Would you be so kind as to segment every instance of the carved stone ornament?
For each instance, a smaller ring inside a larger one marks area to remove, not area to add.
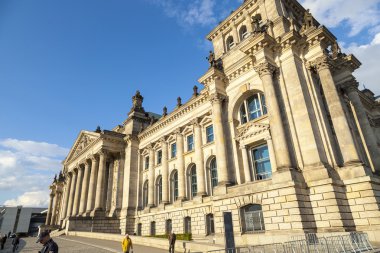
[[[132,105],[133,103],[131,110],[132,111],[145,112],[143,107],[142,106],[143,100],[143,96],[141,95],[139,90],[137,90],[135,94],[132,98]]]
[[[79,140],[78,144],[74,153],[74,155],[76,155],[82,151],[84,149],[92,142],[96,139],[94,138],[93,138],[87,135],[83,135],[81,139]]]
[[[209,101],[210,99],[211,104],[217,103],[221,103],[226,97],[224,95],[217,93],[213,93],[215,94],[211,94],[209,97]]]
[[[340,83],[340,88],[346,93],[348,94],[352,92],[356,92],[359,85],[359,84],[355,78],[353,76],[352,79],[348,80],[341,84]]]
[[[270,75],[272,76],[275,72],[277,68],[268,62],[263,62],[265,63],[261,63],[255,66],[254,65],[254,70],[258,73],[260,77],[262,77],[266,75]]]
[[[332,67],[331,59],[328,56],[324,55],[320,57],[313,61],[311,65],[315,68],[318,72],[325,69],[331,69]]]

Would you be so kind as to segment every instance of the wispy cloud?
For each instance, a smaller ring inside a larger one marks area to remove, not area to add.
[[[9,206],[13,206],[20,205],[30,207],[47,207],[49,203],[49,198],[47,198],[47,197],[49,193],[46,189],[46,191],[42,191],[26,192],[20,196],[14,199],[7,200],[4,204]]]
[[[19,205],[24,205],[23,203],[34,206],[44,206],[48,198],[47,188],[52,181],[54,174],[58,173],[61,168],[61,162],[67,154],[69,150],[60,146],[43,142],[28,141],[13,139],[0,140],[0,191],[8,193],[0,196],[0,203],[8,204],[15,203]],[[45,200],[41,199],[43,195]],[[33,197],[35,200],[33,203]]]
[[[353,0],[301,0],[301,2],[305,7],[310,9],[314,16],[324,25],[335,28],[344,24],[350,26],[350,36],[354,36],[366,29],[372,30],[380,24],[380,0],[367,0],[363,1]]]

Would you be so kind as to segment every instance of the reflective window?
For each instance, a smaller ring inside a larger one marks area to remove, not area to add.
[[[187,135],[187,151],[192,151],[194,148],[194,140],[193,135],[189,135],[188,137]]]
[[[227,51],[228,51],[232,48],[233,48],[235,44],[234,41],[233,37],[231,36],[229,36],[226,41]]]
[[[156,235],[156,225],[155,221],[152,221],[151,223],[150,232],[151,237],[152,236]]]
[[[172,231],[172,221],[173,220],[169,219],[167,221],[166,219],[165,228],[165,232],[166,234],[170,234]]]
[[[210,163],[210,173],[211,183],[211,187],[213,188],[218,185],[218,181],[217,168],[216,158],[213,158]]]
[[[191,217],[185,217],[184,220],[184,233],[191,233]]]
[[[261,145],[263,146],[256,147],[251,150],[251,158],[253,162],[253,174],[256,180],[261,180],[271,178],[272,174],[271,165],[269,155],[268,146],[266,145]]]
[[[213,214],[207,214],[206,217],[206,227],[207,235],[213,234],[215,233],[214,222],[214,218]]]
[[[175,158],[176,156],[176,150],[177,152],[176,147],[176,143],[172,143],[174,144],[171,144],[171,158]]]
[[[160,151],[157,151],[157,165],[160,165],[162,162],[162,150],[158,150]]]
[[[243,231],[246,232],[265,231],[265,228],[263,214],[262,210],[261,205],[256,204],[252,204],[241,208],[241,216],[243,228]]]
[[[156,198],[157,204],[161,204],[162,202],[162,177],[160,176],[157,180],[156,188],[156,192],[157,196]]]
[[[190,172],[191,191],[191,195],[192,197],[196,196],[197,192],[197,180],[196,171],[196,167],[197,166],[193,165]]]
[[[173,171],[171,182],[171,187],[172,191],[171,194],[172,198],[172,202],[176,201],[178,198],[178,173],[176,170],[174,173]]]
[[[248,37],[248,31],[246,26],[244,25],[239,29],[239,33],[240,39],[242,42],[244,39]]]
[[[145,159],[145,170],[149,169],[149,156],[146,156]]]
[[[263,115],[267,114],[267,110],[265,102],[265,98],[263,94],[259,93],[257,93],[245,100],[241,106],[239,111],[241,124],[247,123],[247,122],[258,118],[262,116]]]
[[[148,204],[148,180],[146,181],[145,182],[143,186],[143,208],[145,208]]]
[[[209,125],[211,126],[206,127],[206,139],[207,143],[213,142],[214,140],[213,125]]]

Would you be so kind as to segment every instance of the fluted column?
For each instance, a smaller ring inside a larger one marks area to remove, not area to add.
[[[75,188],[77,180],[77,174],[74,170],[71,172],[72,176],[70,191],[67,213],[67,217],[68,217],[72,216],[73,208],[74,199],[75,195]]]
[[[58,193],[55,193],[54,197],[53,198],[53,202],[52,211],[50,225],[55,225],[56,216],[57,212],[58,197]]]
[[[335,132],[341,152],[343,159],[344,164],[353,164],[360,162],[360,158],[355,146],[354,141],[343,107],[337,90],[335,84],[330,68],[331,66],[329,58],[326,56],[322,56],[317,59],[314,63],[319,75],[324,94],[331,117]]]
[[[97,211],[104,210],[103,202],[104,198],[105,177],[106,163],[106,151],[102,150],[99,153],[99,167],[97,179],[96,189],[96,193],[94,211]]]
[[[61,217],[64,218],[65,218],[68,211],[68,206],[70,195],[70,191],[72,179],[72,176],[68,174],[67,175],[67,181],[65,194],[63,208],[62,210],[63,212]]]
[[[48,208],[47,216],[45,224],[48,225],[52,224],[51,223],[51,219],[53,206],[54,199],[54,195],[52,192],[50,195],[49,207]]]
[[[96,188],[95,187],[96,182],[97,178],[98,168],[99,164],[97,158],[94,156],[92,156],[91,159],[91,172],[88,190],[88,194],[86,208],[86,215],[87,215],[92,211],[94,207],[95,193]]]
[[[211,99],[212,107],[213,123],[215,134],[215,139],[216,155],[218,175],[218,185],[226,185],[230,184],[230,181],[228,173],[227,162],[227,155],[223,124],[222,119],[222,101],[224,97],[219,94],[212,94]]]
[[[79,215],[83,215],[85,213],[86,209],[87,200],[88,194],[89,178],[90,174],[89,172],[90,168],[90,164],[88,160],[86,160],[85,163],[83,180],[82,185],[82,189],[81,193],[79,211]]]
[[[154,205],[154,181],[155,177],[154,168],[154,151],[153,147],[150,147],[149,150],[149,172],[148,191],[148,207],[153,207]]]
[[[278,170],[291,168],[291,163],[284,128],[279,105],[278,100],[277,102],[278,96],[276,95],[273,78],[273,74],[276,68],[268,62],[265,62],[255,66],[255,70],[259,75],[263,83],[265,97],[269,120],[270,128],[271,135],[276,137],[273,140],[273,144],[275,151],[275,155],[277,163],[277,168]]]
[[[358,85],[357,81],[354,79],[343,84],[343,87],[349,98],[353,106],[357,116],[359,123],[368,151],[372,165],[376,170],[380,170],[380,153],[379,149],[377,145],[376,137],[367,117],[366,111],[365,111],[357,90]]]
[[[78,215],[80,201],[81,193],[82,184],[83,176],[83,169],[80,165],[78,168],[78,175],[76,185],[74,201],[72,215],[74,216]]]
[[[169,179],[168,174],[169,174],[168,155],[168,145],[164,138],[161,139],[162,153],[162,203],[167,204],[165,203],[169,203]]]
[[[184,144],[183,135],[179,132],[181,131],[177,131],[176,135],[177,157],[177,163],[176,165],[178,173],[178,199],[180,200],[184,200],[186,199],[185,188],[185,177],[184,158],[183,156],[184,152]]]
[[[195,162],[196,166],[197,182],[197,195],[200,196],[204,196],[208,194],[206,192],[205,179],[204,160],[202,146],[202,133],[201,126],[196,120],[194,123],[193,121],[194,131],[194,137],[195,141],[194,146],[195,144]]]
[[[245,145],[241,145],[240,148],[242,152],[243,164],[244,171],[245,183],[252,181],[250,170],[248,157],[247,150]]]

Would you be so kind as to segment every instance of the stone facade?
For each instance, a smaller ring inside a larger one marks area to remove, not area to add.
[[[82,131],[64,162],[63,179],[53,182],[47,225],[57,225],[68,230],[89,231],[89,221],[97,220],[97,232],[137,233],[142,235],[165,234],[172,228],[176,233],[190,232],[196,240],[214,240],[218,243],[224,243],[223,235],[225,231],[224,212],[231,212],[233,232],[237,245],[288,240],[290,236],[307,232],[329,233],[334,232],[367,231],[374,241],[380,233],[380,104],[369,90],[360,91],[352,72],[361,65],[355,57],[341,52],[334,36],[328,29],[321,25],[295,0],[247,0],[206,37],[214,44],[214,54],[209,56],[210,68],[198,81],[205,87],[198,93],[196,87],[190,100],[182,104],[180,98],[174,111],[167,113],[165,108],[162,117],[146,112],[143,106],[143,98],[138,91],[132,99],[133,105],[126,120],[120,125],[111,130]]]

